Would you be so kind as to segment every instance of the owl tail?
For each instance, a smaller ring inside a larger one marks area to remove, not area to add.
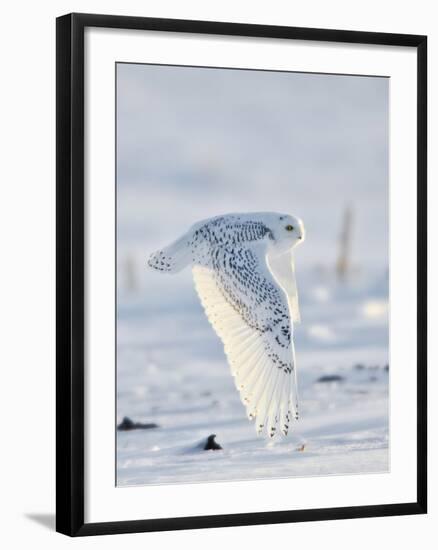
[[[189,246],[189,240],[185,234],[184,236],[168,246],[151,254],[147,262],[149,267],[154,270],[172,274],[180,271],[190,264],[192,259],[191,250]]]

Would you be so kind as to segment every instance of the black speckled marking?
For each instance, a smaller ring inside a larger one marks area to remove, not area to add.
[[[216,218],[206,223],[195,231],[189,243],[196,263],[213,269],[217,286],[224,298],[242,318],[248,326],[260,333],[263,337],[266,352],[276,366],[289,374],[293,371],[292,359],[286,361],[279,356],[280,349],[282,357],[291,357],[290,347],[292,338],[288,307],[283,294],[272,280],[266,277],[258,256],[253,250],[245,245],[268,239],[273,239],[272,231],[261,221],[242,221],[238,216],[234,217],[227,216]]]

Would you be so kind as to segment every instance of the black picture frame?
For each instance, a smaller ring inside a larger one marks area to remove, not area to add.
[[[57,141],[56,158],[57,198],[57,260],[56,405],[56,464],[56,530],[70,536],[77,536],[265,524],[427,513],[427,419],[426,410],[427,388],[427,174],[427,36],[244,24],[73,13],[57,18],[56,58],[56,95]],[[418,229],[417,256],[417,301],[418,305],[417,324],[417,498],[415,502],[395,504],[208,516],[168,518],[85,524],[84,517],[84,214],[84,31],[85,27],[99,27],[253,37],[265,37],[281,39],[401,46],[415,48],[417,53],[417,217]]]

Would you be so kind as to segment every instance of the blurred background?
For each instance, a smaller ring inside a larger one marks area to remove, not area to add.
[[[125,417],[134,421],[157,424],[155,429],[118,431],[118,485],[304,475],[385,471],[388,462],[388,78],[127,64],[117,64],[117,351],[118,423]],[[146,271],[148,254],[170,243],[198,220],[228,212],[277,211],[301,216],[306,228],[306,242],[295,251],[302,322],[295,332],[302,417],[294,439],[271,446],[256,438],[253,425],[247,420],[224,357],[222,346],[205,317],[194,290],[190,270],[171,277]],[[214,432],[225,447],[221,453],[198,453],[197,443]],[[304,446],[306,453],[293,453]]]

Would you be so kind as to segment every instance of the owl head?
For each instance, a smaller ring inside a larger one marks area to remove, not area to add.
[[[269,227],[272,233],[271,246],[280,254],[285,252],[293,248],[304,241],[305,237],[305,230],[302,220],[294,216],[286,214],[276,214],[269,223]]]

